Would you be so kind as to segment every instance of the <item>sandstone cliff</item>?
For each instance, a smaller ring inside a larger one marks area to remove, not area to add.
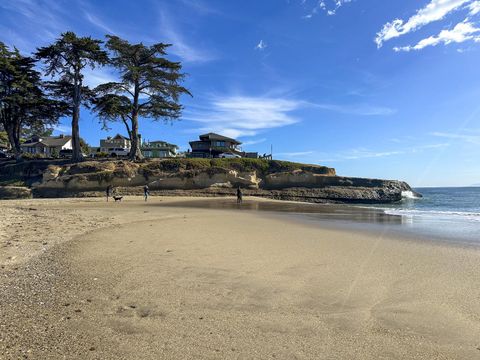
[[[6,165],[0,168],[3,177],[20,178],[31,187],[35,197],[90,196],[102,194],[108,185],[118,188],[123,194],[138,192],[146,183],[152,192],[158,194],[184,194],[218,196],[233,194],[236,187],[240,186],[249,195],[280,199],[313,202],[379,203],[399,201],[402,197],[402,192],[412,191],[408,184],[399,181],[343,177],[336,175],[334,169],[322,166],[301,164],[281,161],[270,161],[255,159],[170,159],[148,161],[141,163],[132,163],[128,161],[90,161],[74,164],[63,162],[49,163],[40,161]]]

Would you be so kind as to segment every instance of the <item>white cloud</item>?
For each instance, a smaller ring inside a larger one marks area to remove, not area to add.
[[[95,15],[90,12],[84,11],[84,15],[87,20],[92,24],[102,30],[108,33],[113,35],[117,35],[117,33],[113,30],[103,21]]]
[[[327,15],[331,16],[336,14],[337,10],[344,5],[353,1],[354,0],[315,0],[315,6],[311,9],[307,15],[303,16],[303,18],[308,19],[312,18],[315,15],[320,11],[324,11]],[[304,7],[308,5],[306,0],[302,0],[301,3]]]
[[[436,46],[442,43],[446,45],[453,43],[461,43],[468,40],[480,41],[480,36],[477,34],[480,32],[480,28],[475,27],[473,23],[467,22],[463,22],[458,24],[451,30],[443,30],[436,36],[432,36],[422,40],[413,46],[394,47],[394,51],[398,52],[403,51],[420,50],[426,47],[431,46]]]
[[[310,155],[316,153],[313,151],[305,151],[301,152],[288,152],[278,153],[274,154],[277,156],[286,157],[300,157]]]
[[[459,9],[464,5],[471,2],[473,0],[432,0],[425,7],[417,11],[418,12],[406,21],[400,19],[396,19],[384,25],[381,31],[377,35],[375,41],[378,47],[382,46],[384,42],[401,36],[414,31],[430,23],[444,19],[444,17],[453,11]]]
[[[297,110],[308,108],[318,109],[357,116],[386,116],[394,114],[396,110],[385,107],[379,107],[362,104],[352,105],[318,104],[300,100],[285,98],[280,95],[279,97],[265,96],[256,97],[246,96],[215,96],[210,99],[210,103],[204,107],[199,106],[187,108],[184,112],[184,119],[201,123],[201,130],[219,132],[228,136],[238,137],[243,136],[253,136],[264,130],[292,125],[300,121],[292,113]]]
[[[110,69],[98,67],[94,69],[88,68],[83,69],[84,80],[83,78],[83,84],[91,88],[93,88],[101,84],[111,82],[116,82],[120,80],[115,76]]]
[[[261,41],[256,45],[255,49],[260,50],[265,50],[263,49],[267,48],[267,44],[262,40],[259,40]]]
[[[264,142],[268,139],[264,138],[260,138],[262,139],[256,139],[245,141],[241,144],[244,146],[249,146],[259,144]]]
[[[430,134],[437,137],[439,137],[454,140],[480,145],[480,135],[474,134],[466,134],[464,133],[462,134],[438,132],[434,132]]]
[[[480,1],[475,1],[468,5],[468,9],[470,10],[470,15],[472,16],[477,14],[480,13]]]
[[[200,130],[217,132],[231,137],[253,136],[264,130],[291,125],[300,121],[290,113],[303,107],[304,103],[300,101],[280,98],[237,96],[223,96],[219,97],[214,97],[207,108],[200,108],[185,111],[183,118],[200,123]]]
[[[322,103],[310,103],[311,106],[317,108],[329,111],[345,114],[361,116],[386,116],[395,114],[398,110],[387,107],[375,106],[366,104],[346,105],[341,105]]]
[[[200,63],[214,60],[216,58],[210,52],[204,49],[201,49],[196,46],[191,45],[176,28],[170,19],[171,17],[166,15],[165,11],[160,11],[160,23],[162,39],[166,39],[166,41],[173,44],[168,51],[181,58],[185,62]]]
[[[319,162],[333,162],[366,159],[382,158],[387,157],[414,154],[426,151],[444,148],[450,145],[447,143],[438,143],[434,144],[430,144],[410,147],[402,149],[390,150],[372,150],[365,148],[361,147],[348,150],[334,154],[321,154],[322,158]]]
[[[64,134],[70,134],[72,131],[71,127],[66,125],[60,124],[58,124],[53,127],[53,131],[57,133]]]

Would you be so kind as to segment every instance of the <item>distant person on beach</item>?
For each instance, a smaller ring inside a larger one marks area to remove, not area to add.
[[[112,196],[112,186],[110,185],[108,185],[106,189],[106,196],[107,202],[109,201],[109,197]]]
[[[144,191],[144,195],[145,203],[148,199],[149,193],[149,189],[148,185],[145,185],[143,189]]]
[[[243,195],[241,190],[239,186],[237,189],[237,204],[241,204],[243,200]]]

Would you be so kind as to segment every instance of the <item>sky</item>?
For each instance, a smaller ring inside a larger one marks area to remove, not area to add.
[[[184,84],[194,95],[180,98],[185,108],[181,119],[172,123],[141,119],[140,132],[145,140],[164,140],[179,145],[182,151],[189,148],[188,142],[209,131],[237,138],[242,141],[244,150],[268,154],[273,147],[273,158],[335,167],[339,175],[405,180],[414,186],[462,186],[480,183],[480,0],[208,0],[128,0],[106,1],[80,0],[7,0],[0,2],[0,40],[26,54],[51,43],[64,31],[73,31],[80,35],[103,39],[106,34],[113,34],[133,42],[142,42],[148,45],[159,42],[170,43],[168,59],[182,62],[187,77]],[[81,136],[92,146],[98,146],[100,138],[126,132],[120,123],[112,123],[109,131],[103,130],[96,116],[83,108],[80,123]],[[116,80],[116,72],[108,67],[85,72],[85,83],[91,86]],[[63,119],[54,133],[70,132],[69,119]]]

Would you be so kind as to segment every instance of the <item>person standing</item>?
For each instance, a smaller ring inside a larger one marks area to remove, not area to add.
[[[237,204],[241,204],[243,200],[243,194],[240,188],[240,185],[237,189]]]
[[[112,194],[112,186],[110,185],[108,185],[106,189],[106,199],[108,203],[109,199],[109,198]]]
[[[144,195],[145,203],[148,199],[149,193],[149,189],[148,185],[145,185],[143,189],[144,191]]]

